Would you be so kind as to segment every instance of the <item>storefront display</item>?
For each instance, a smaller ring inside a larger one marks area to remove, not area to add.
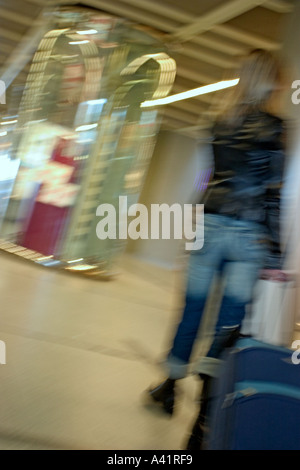
[[[160,42],[140,28],[122,19],[112,17],[90,9],[70,7],[57,10],[51,17],[48,31],[42,39],[33,58],[19,109],[16,125],[11,135],[12,146],[9,160],[17,169],[5,209],[0,213],[2,248],[23,247],[26,255],[30,252],[36,261],[54,260],[63,267],[74,270],[101,271],[108,272],[111,260],[124,246],[125,240],[99,240],[96,234],[97,217],[96,210],[99,204],[108,203],[118,207],[119,196],[128,196],[133,203],[138,201],[159,127],[159,120],[155,108],[141,108],[141,102],[165,96],[170,92],[176,74],[176,64]]]

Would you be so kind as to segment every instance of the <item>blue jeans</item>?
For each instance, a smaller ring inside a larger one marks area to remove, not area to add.
[[[215,328],[215,337],[207,356],[216,357],[220,354],[220,345],[231,331],[240,326],[245,315],[246,305],[250,303],[252,299],[254,286],[264,262],[266,255],[266,235],[264,227],[255,223],[219,215],[207,214],[204,221],[204,246],[198,251],[191,251],[187,279],[185,306],[181,321],[178,326],[169,355],[166,362],[170,377],[177,379],[185,376],[192,351],[197,336],[207,299],[216,274],[221,274],[225,282],[224,292]]]

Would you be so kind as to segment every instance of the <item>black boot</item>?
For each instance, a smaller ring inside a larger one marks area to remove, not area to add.
[[[216,331],[212,343],[208,352],[207,353],[207,357],[220,358],[225,349],[232,347],[238,339],[240,335],[240,326],[235,327],[223,327]]]
[[[200,377],[203,381],[203,386],[201,395],[200,400],[200,408],[199,413],[195,422],[192,429],[190,436],[184,450],[191,451],[198,451],[203,449],[203,445],[207,434],[207,412],[209,404],[210,398],[210,387],[212,378],[201,373]]]
[[[148,390],[149,395],[154,401],[162,405],[165,412],[171,415],[173,414],[175,401],[175,379],[168,379],[163,382],[153,389]]]
[[[194,451],[202,450],[205,446],[205,440],[208,435],[208,419],[211,405],[212,395],[212,387],[213,377],[203,374],[199,374],[201,380],[203,380],[203,385],[200,400],[200,408],[199,413],[193,427],[185,450]],[[240,327],[234,327],[232,328],[221,328],[221,330],[216,333],[212,344],[208,353],[207,352],[207,357],[211,357],[218,358],[226,348],[232,347],[239,337],[240,333]]]

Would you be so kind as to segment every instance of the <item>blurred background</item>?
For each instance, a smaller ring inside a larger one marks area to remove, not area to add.
[[[0,448],[179,449],[185,431],[196,408],[194,381],[187,381],[184,405],[172,423],[151,414],[140,404],[140,395],[159,371],[159,357],[167,347],[169,329],[173,324],[181,307],[184,270],[187,257],[182,240],[116,240],[98,238],[96,209],[101,204],[112,204],[116,209],[116,224],[119,229],[119,196],[127,196],[128,205],[140,202],[150,209],[151,204],[200,202],[205,186],[205,175],[210,163],[209,130],[218,105],[227,89],[205,93],[202,87],[237,78],[234,70],[240,57],[255,47],[277,52],[285,65],[284,90],[277,112],[289,122],[288,157],[283,195],[282,228],[284,246],[288,247],[286,268],[298,276],[300,267],[300,158],[300,108],[291,101],[293,81],[300,80],[300,2],[290,0],[124,0],[87,0],[82,2],[29,0],[0,0],[0,217],[1,295],[0,338],[6,345],[6,364],[0,365]],[[296,287],[286,323],[290,341],[299,335],[300,315],[300,295]],[[156,100],[174,96],[171,103],[160,105]],[[196,89],[193,97],[179,95]]]

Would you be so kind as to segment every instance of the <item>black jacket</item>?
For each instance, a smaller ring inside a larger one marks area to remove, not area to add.
[[[242,123],[233,127],[220,122],[213,127],[214,176],[208,186],[204,201],[205,212],[224,215],[265,225],[267,229],[270,254],[267,259],[265,268],[270,269],[282,268],[282,259],[280,247],[280,226],[279,221],[280,195],[282,184],[285,158],[284,143],[284,125],[282,119],[267,113],[259,111],[246,116]]]

